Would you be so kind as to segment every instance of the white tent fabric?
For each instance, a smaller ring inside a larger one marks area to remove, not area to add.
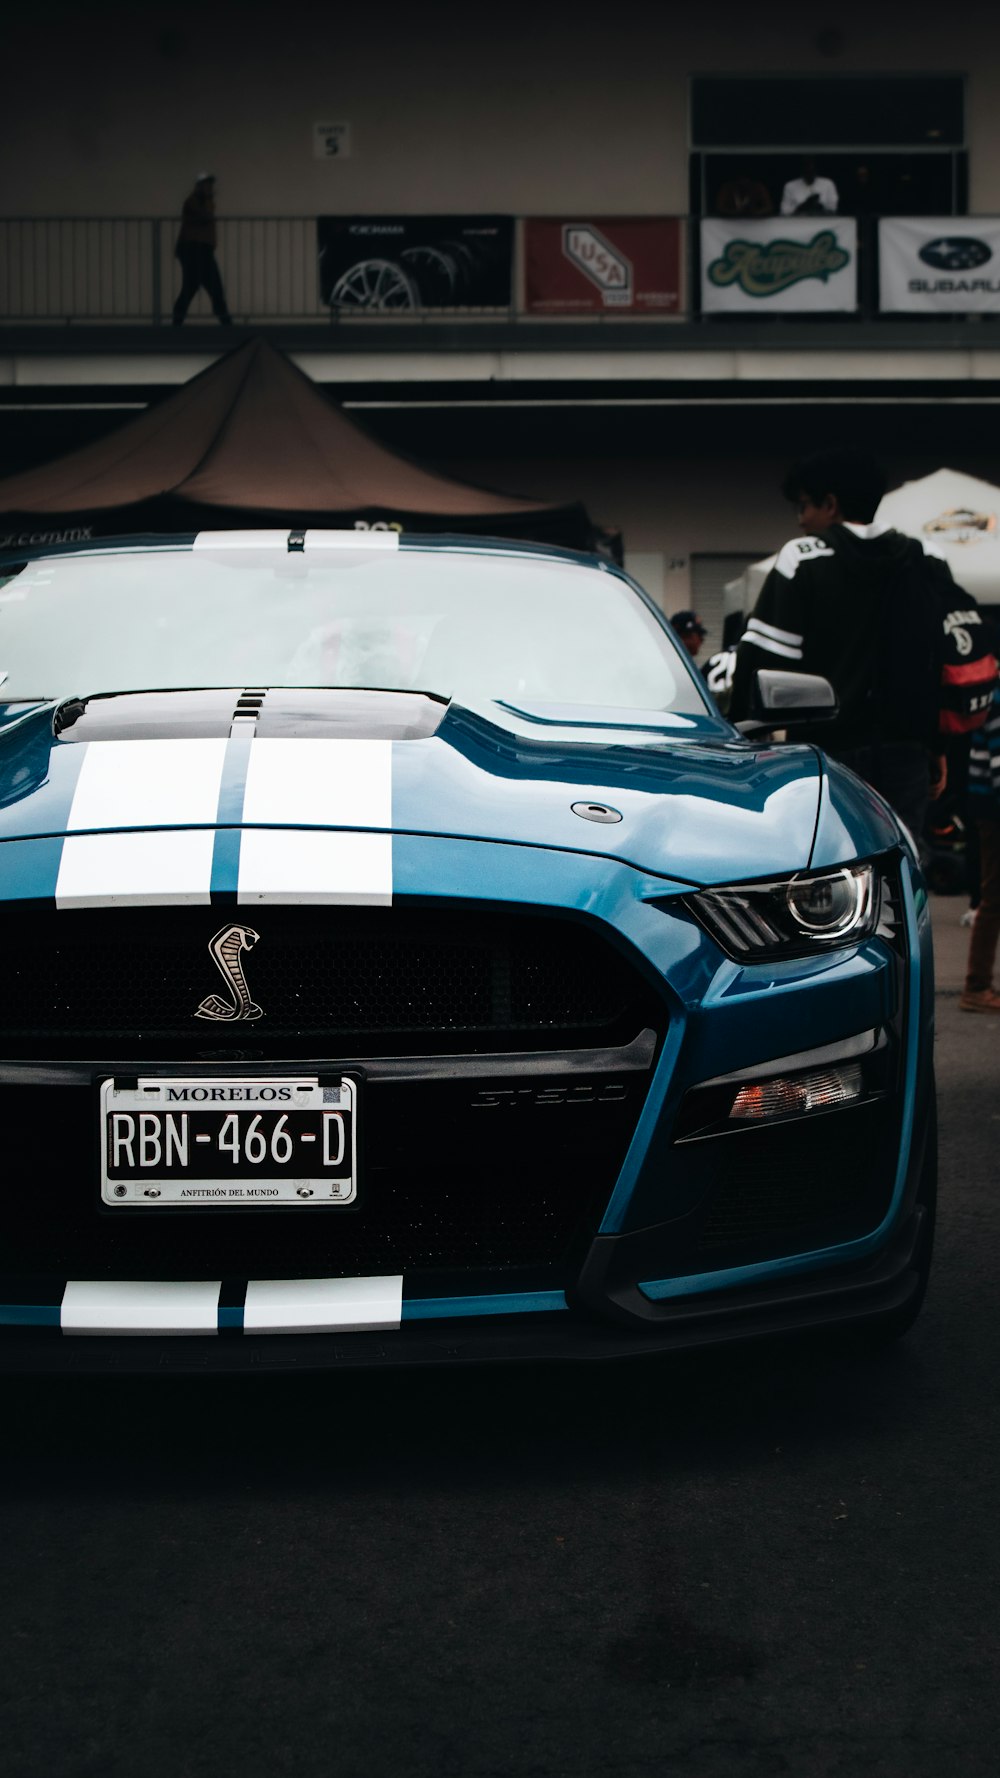
[[[889,492],[880,504],[877,519],[913,537],[921,539],[947,560],[955,580],[983,604],[1000,603],[1000,487],[952,469],[943,468]]]
[[[948,562],[955,580],[984,605],[1000,604],[1000,488],[960,471],[942,468],[926,476],[906,483],[884,495],[876,519],[924,542]],[[776,558],[772,556],[750,565],[743,574],[725,586],[725,612],[750,612]]]
[[[764,582],[776,560],[776,554],[748,566],[739,577],[725,584],[724,592],[724,621],[733,613],[749,614],[753,609]]]

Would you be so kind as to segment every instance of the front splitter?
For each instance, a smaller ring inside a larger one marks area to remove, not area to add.
[[[82,1336],[65,1334],[58,1328],[10,1328],[0,1333],[0,1372],[85,1375],[174,1375],[241,1374],[546,1362],[610,1361],[872,1323],[906,1306],[922,1283],[915,1261],[923,1212],[918,1208],[881,1253],[863,1265],[738,1292],[717,1292],[710,1297],[646,1306],[648,1317],[640,1325],[622,1326],[581,1305],[566,1311],[404,1323],[398,1331],[387,1333],[249,1335],[235,1329],[208,1336]]]

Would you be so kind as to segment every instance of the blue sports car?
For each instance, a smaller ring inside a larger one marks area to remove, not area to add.
[[[604,560],[544,547],[368,532],[224,532],[25,551],[0,562],[0,875],[5,940],[0,1049],[6,1235],[0,1260],[0,1354],[13,1369],[234,1369],[638,1354],[824,1326],[898,1336],[918,1312],[930,1264],[935,1192],[931,955],[926,893],[910,840],[878,796],[793,734],[833,698],[825,681],[761,672],[758,718],[739,732],[720,715],[686,653],[643,592]]]

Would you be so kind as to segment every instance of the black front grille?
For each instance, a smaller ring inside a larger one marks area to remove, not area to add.
[[[706,1192],[697,1224],[696,1253],[704,1260],[711,1249],[713,1265],[719,1250],[753,1260],[758,1245],[765,1244],[768,1256],[855,1238],[875,1228],[886,1214],[893,1187],[896,1117],[891,1101],[882,1101],[694,1144],[685,1152],[694,1170],[701,1176]]]
[[[5,1053],[241,1055],[245,1057],[288,1055],[550,1047],[623,1041],[664,1016],[641,977],[605,940],[581,924],[563,919],[481,913],[466,904],[438,914],[398,906],[382,910],[269,907],[228,912],[221,908],[9,912],[5,917],[5,979],[0,1004],[0,1046]],[[225,1006],[231,997],[207,947],[229,922],[249,925],[259,938],[241,957],[248,991],[265,1016],[253,1021],[204,1020],[195,1013],[213,993]]]
[[[107,1208],[100,1203],[98,1153],[98,1086],[0,1088],[0,1116],[5,1134],[0,1196],[5,1245],[0,1271],[15,1277],[224,1278],[405,1274],[410,1292],[419,1279],[461,1270],[463,1289],[474,1288],[476,1278],[531,1272],[531,1282],[568,1283],[571,1258],[594,1231],[614,1186],[647,1089],[645,1073],[535,1078],[527,1074],[490,1080],[369,1081],[361,1087],[359,1191],[357,1206],[335,1209]]]
[[[898,1156],[899,1101],[893,1096],[796,1120],[677,1144],[670,1150],[669,1177],[663,1181],[679,1214],[657,1226],[637,1225],[612,1256],[606,1280],[613,1290],[637,1279],[686,1278],[757,1265],[833,1247],[872,1234],[886,1217],[892,1197]]]

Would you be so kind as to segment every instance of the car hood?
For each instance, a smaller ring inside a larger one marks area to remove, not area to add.
[[[0,840],[201,827],[340,829],[482,840],[606,856],[670,880],[707,884],[808,866],[816,827],[822,778],[818,755],[810,747],[752,748],[718,718],[461,704],[417,693],[228,690],[116,694],[35,707],[0,709]]]

